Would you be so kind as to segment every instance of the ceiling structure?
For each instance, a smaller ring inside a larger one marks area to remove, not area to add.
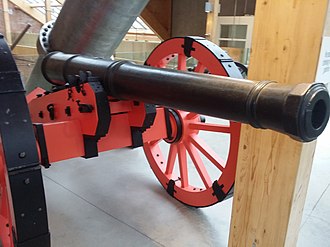
[[[8,0],[21,9],[24,12],[43,24],[48,21],[55,20],[58,16],[60,12],[65,0]],[[142,19],[138,17],[130,29],[128,33],[130,35],[155,36],[155,34],[145,23]]]

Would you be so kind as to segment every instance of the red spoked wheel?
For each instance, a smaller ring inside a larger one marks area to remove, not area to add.
[[[14,247],[12,232],[13,226],[9,207],[9,203],[6,182],[6,176],[5,178],[6,171],[5,162],[4,164],[3,159],[0,154],[0,247]]]
[[[144,144],[144,151],[151,167],[159,181],[171,196],[188,205],[198,207],[210,206],[232,195],[235,177],[240,130],[240,123],[208,117],[205,118],[196,113],[189,112],[172,109],[165,109],[167,117],[168,138],[163,140],[154,140]],[[222,49],[206,39],[197,37],[187,37],[185,38],[173,38],[160,44],[151,54],[147,60],[145,65],[164,68],[169,68],[200,73],[209,73],[224,76],[240,77],[240,73],[234,63]]]

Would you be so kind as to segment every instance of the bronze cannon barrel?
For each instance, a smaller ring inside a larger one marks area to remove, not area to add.
[[[254,81],[203,74],[156,68],[134,64],[126,61],[117,61],[94,58],[79,55],[65,54],[58,51],[47,55],[43,60],[42,71],[45,78],[53,84],[62,85],[66,83],[70,75],[75,75],[82,71],[90,71],[93,75],[98,77],[108,94],[118,99],[140,101],[226,119],[249,124],[257,128],[271,129],[289,135],[297,140],[306,142],[314,140],[323,132],[329,119],[329,95],[326,87],[320,83],[309,84],[305,83],[294,85],[285,85],[269,81],[254,82]]]

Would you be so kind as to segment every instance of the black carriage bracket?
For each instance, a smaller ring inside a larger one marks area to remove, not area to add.
[[[47,212],[41,171],[35,137],[33,128],[25,96],[25,91],[22,83],[20,74],[17,69],[16,65],[9,48],[1,34],[0,35],[0,134],[2,142],[5,164],[7,168],[7,177],[9,184],[7,191],[12,201],[12,208],[14,215],[14,223],[15,229],[13,229],[15,246],[20,247],[46,247],[50,246],[50,234],[48,228]]]

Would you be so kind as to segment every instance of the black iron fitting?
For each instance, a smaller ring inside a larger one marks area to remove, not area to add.
[[[80,103],[80,100],[76,100],[78,107],[79,112],[82,113],[89,113],[93,112],[94,108],[93,105],[89,104],[86,104]]]
[[[169,179],[168,186],[166,189],[166,190],[170,196],[174,197],[174,193],[176,193],[175,188],[174,190],[175,186],[175,181],[171,179],[170,181]]]
[[[183,50],[184,48],[184,53],[186,57],[191,57],[191,51],[195,51],[195,48],[193,48],[193,43],[196,41],[191,37],[184,37],[184,44],[182,46]]]
[[[45,135],[43,127],[43,124],[33,124],[35,131],[36,139],[39,145],[40,154],[41,158],[40,156],[41,165],[45,167],[45,168],[49,168],[50,166],[48,155],[48,151],[47,148]]]
[[[223,190],[224,185],[219,185],[217,180],[213,182],[212,186],[213,192],[214,190],[213,195],[217,197],[218,202],[220,202],[224,200],[226,196],[226,192],[225,194]]]
[[[55,120],[55,109],[54,104],[50,104],[48,105],[47,106],[47,110],[49,113],[49,117],[51,120]]]
[[[0,36],[0,71],[5,73],[0,74],[0,136],[1,138],[5,164],[7,168],[3,171],[8,173],[3,176],[8,176],[8,184],[7,192],[11,195],[9,198],[13,214],[13,234],[15,245],[19,247],[41,246],[50,247],[50,241],[45,198],[41,172],[39,164],[39,159],[35,136],[25,96],[23,85],[13,58],[9,48],[5,41]],[[21,141],[17,142],[18,138]],[[35,239],[32,244],[32,239]]]

